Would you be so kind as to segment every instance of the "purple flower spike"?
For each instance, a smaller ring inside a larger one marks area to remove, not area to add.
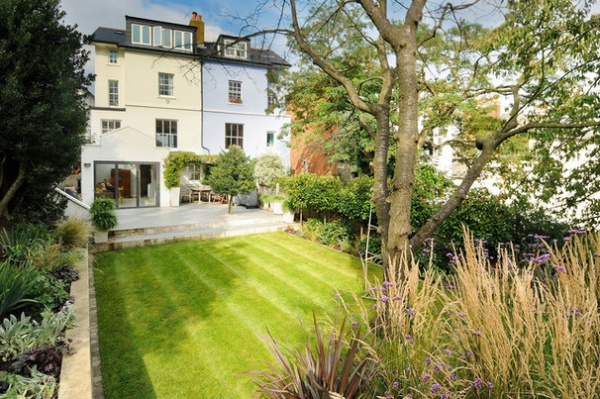
[[[491,389],[493,388],[493,383],[490,381],[488,381],[487,384],[488,388]]]
[[[425,360],[426,365],[430,365],[431,363],[431,359],[430,357],[426,357]]]
[[[448,394],[442,394],[440,397],[440,399],[450,399],[450,395]]]
[[[430,380],[431,379],[431,375],[429,374],[424,374],[422,378],[423,381],[426,382]]]
[[[566,270],[567,269],[563,266],[557,265],[553,265],[553,268],[558,272],[565,272]]]
[[[458,316],[462,317],[466,317],[467,315],[464,311],[460,311],[458,314]]]
[[[430,391],[432,393],[436,393],[440,391],[441,389],[441,385],[439,383],[435,383],[431,386]]]
[[[410,308],[406,310],[408,311],[407,312],[409,316],[414,317],[416,313],[416,311],[414,309]]]
[[[393,399],[393,398],[390,393],[391,392],[386,391],[385,394],[385,398],[388,399]]]
[[[374,304],[373,307],[373,309],[377,309],[378,308],[377,304]]]
[[[380,301],[385,303],[386,302],[388,301],[388,297],[384,295],[384,297],[383,295],[380,299]]]
[[[444,352],[445,352],[447,356],[452,356],[452,351],[448,349],[445,349]]]
[[[449,377],[451,381],[455,381],[456,379],[456,374],[453,372],[451,372],[449,376]]]
[[[392,300],[397,301],[402,299],[402,297],[398,295],[397,295],[393,297],[392,296]]]
[[[394,381],[392,385],[393,390],[394,389],[398,389],[399,386],[399,382],[398,381]]]
[[[385,281],[381,284],[385,287],[390,287],[394,285],[393,283],[386,281]]]
[[[474,335],[478,337],[481,337],[481,332],[477,331],[474,331],[472,332],[473,334]]]

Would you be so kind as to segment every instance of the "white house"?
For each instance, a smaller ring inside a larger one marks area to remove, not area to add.
[[[194,13],[189,25],[184,25],[126,16],[126,29],[97,28],[92,41],[95,51],[95,106],[91,108],[90,119],[91,134],[90,143],[83,147],[81,159],[81,193],[83,202],[90,204],[97,197],[115,198],[118,208],[169,206],[169,193],[163,183],[162,172],[164,159],[173,151],[187,151],[199,154],[216,154],[234,144],[240,145],[250,157],[277,150],[284,160],[289,160],[289,149],[285,143],[275,137],[289,120],[265,112],[267,105],[267,73],[270,69],[290,66],[269,50],[253,50],[246,41],[246,58],[236,51],[230,56],[231,50],[204,41],[204,24],[200,16]],[[241,101],[234,100],[231,92],[233,86]]]

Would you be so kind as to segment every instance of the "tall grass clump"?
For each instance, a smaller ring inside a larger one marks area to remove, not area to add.
[[[600,252],[600,241],[597,236],[578,236],[561,249],[548,246],[549,258],[546,267],[532,261],[527,268],[517,268],[515,257],[506,249],[497,262],[491,263],[482,245],[471,238],[465,241],[464,250],[456,256],[455,274],[435,277],[431,271],[419,272],[417,266],[403,259],[405,280],[385,282],[376,292],[377,323],[371,323],[372,328],[379,329],[386,351],[378,355],[389,360],[382,363],[381,378],[387,385],[387,397],[402,397],[409,393],[423,397],[509,398],[530,397],[565,398],[590,398],[600,393],[600,315],[598,311]]]
[[[519,267],[514,251],[509,247],[500,252],[498,260],[490,260],[482,243],[465,234],[466,239],[462,250],[454,256],[455,263],[452,274],[437,273],[430,267],[424,270],[407,255],[398,262],[401,279],[389,272],[388,280],[377,284],[368,291],[369,300],[360,299],[362,323],[375,340],[370,348],[376,369],[373,377],[369,380],[370,390],[363,390],[363,397],[394,399],[409,397],[418,398],[598,398],[600,387],[600,240],[596,235],[576,234],[571,236],[562,247],[546,245],[546,262],[531,261],[526,267]]]

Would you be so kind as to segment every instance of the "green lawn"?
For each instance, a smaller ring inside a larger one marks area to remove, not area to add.
[[[337,290],[350,302],[352,293],[362,293],[363,282],[360,260],[285,233],[274,233],[205,241],[192,241],[104,253],[96,256],[95,282],[97,294],[102,375],[106,399],[197,398],[253,398],[255,390],[250,377],[239,373],[263,367],[270,356],[262,340],[268,327],[278,340],[295,344],[304,342],[304,333],[299,324],[299,317],[309,326],[313,309],[319,315],[326,313],[334,315],[338,306],[333,295]]]

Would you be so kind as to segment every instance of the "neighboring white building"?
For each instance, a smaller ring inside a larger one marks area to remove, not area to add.
[[[220,53],[213,53],[216,44],[204,43],[204,22],[194,12],[189,26],[126,16],[126,30],[99,27],[94,34],[92,43],[95,49],[95,105],[90,112],[91,142],[83,147],[81,156],[82,172],[81,193],[83,202],[88,204],[98,197],[116,198],[118,208],[169,206],[169,193],[163,183],[162,172],[164,159],[173,151],[188,151],[198,154],[217,154],[231,144],[238,144],[252,157],[275,149],[289,165],[289,147],[276,137],[289,119],[264,113],[267,106],[267,71],[273,68],[288,67],[284,60],[267,50],[254,50],[246,43],[246,58],[239,52],[223,48]],[[230,95],[232,86],[241,99],[241,103]],[[275,132],[272,144],[267,139],[269,132]]]
[[[203,145],[211,154],[217,154],[232,145],[243,147],[245,154],[254,158],[271,151],[278,154],[287,168],[290,164],[290,152],[288,139],[279,139],[280,133],[290,123],[291,119],[279,110],[271,114],[266,113],[270,100],[267,73],[270,71],[274,73],[291,65],[271,51],[250,48],[250,40],[240,40],[236,37],[221,35],[215,43],[207,43],[203,51],[208,56],[204,59],[202,68],[203,96]]]

